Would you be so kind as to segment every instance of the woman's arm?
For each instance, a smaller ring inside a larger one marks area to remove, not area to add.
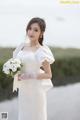
[[[44,73],[40,73],[37,75],[37,79],[51,79],[52,78],[52,74],[50,65],[48,61],[46,59],[42,64],[44,71]]]

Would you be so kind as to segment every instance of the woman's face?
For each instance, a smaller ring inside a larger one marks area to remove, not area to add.
[[[38,41],[39,38],[41,34],[41,31],[39,26],[38,23],[34,23],[32,24],[31,25],[29,29],[28,28],[27,34],[30,40],[33,41]]]

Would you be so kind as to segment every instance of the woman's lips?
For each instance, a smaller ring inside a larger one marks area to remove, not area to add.
[[[33,38],[35,36],[30,36],[30,38]]]

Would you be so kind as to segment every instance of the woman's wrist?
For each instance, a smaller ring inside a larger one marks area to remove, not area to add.
[[[23,73],[25,74],[18,74],[18,80],[25,79],[23,80],[28,79],[37,79],[37,75],[35,74],[29,74]]]

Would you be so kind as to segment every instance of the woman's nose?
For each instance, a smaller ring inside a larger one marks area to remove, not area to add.
[[[30,30],[30,35],[33,35],[34,33],[34,31],[32,30]]]

